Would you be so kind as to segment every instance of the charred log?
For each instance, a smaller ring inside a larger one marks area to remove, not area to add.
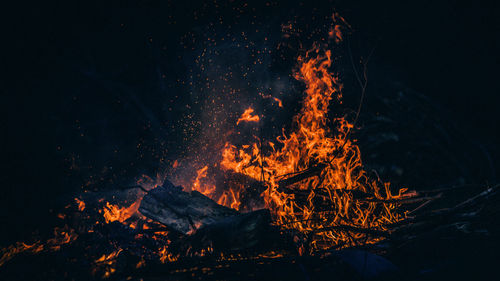
[[[145,216],[151,219],[159,222],[180,233],[187,234],[201,227],[208,225],[225,218],[237,215],[237,211],[220,205],[197,191],[187,192],[182,191],[182,187],[176,187],[167,180],[163,185],[150,191],[144,197],[138,210]]]
[[[268,210],[264,209],[223,219],[211,224],[203,227],[199,229],[192,235],[173,243],[171,249],[177,249],[183,254],[189,256],[197,254],[209,248],[209,252],[218,253],[239,253],[247,251],[269,251],[277,246],[273,244],[280,244],[279,249],[283,250],[287,248],[292,249],[294,244],[285,242],[292,239],[284,239],[285,237],[280,232],[278,228],[271,226],[271,217]]]

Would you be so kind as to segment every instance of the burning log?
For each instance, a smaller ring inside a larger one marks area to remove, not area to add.
[[[281,188],[285,188],[285,187],[301,181],[308,178],[315,176],[319,176],[324,169],[329,165],[322,163],[300,172],[287,178],[283,179],[278,182],[279,187]]]
[[[138,210],[145,216],[161,223],[178,232],[185,234],[191,233],[197,229],[228,217],[238,215],[237,211],[220,205],[204,195],[196,191],[190,193],[182,191],[182,188],[174,186],[171,182],[165,181],[164,185],[150,191],[144,197]]]

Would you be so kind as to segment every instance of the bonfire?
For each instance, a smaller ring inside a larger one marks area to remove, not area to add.
[[[286,256],[322,256],[332,250],[359,247],[367,248],[385,241],[397,244],[417,232],[435,225],[437,217],[447,217],[442,223],[451,223],[477,207],[482,200],[496,194],[496,188],[490,188],[452,207],[433,211],[416,217],[414,213],[453,189],[414,192],[403,188],[395,188],[364,169],[360,149],[352,133],[356,128],[355,121],[342,117],[331,118],[331,114],[342,101],[343,86],[339,76],[331,70],[336,56],[326,44],[316,44],[312,49],[298,56],[294,77],[304,85],[300,112],[293,118],[290,131],[283,130],[279,138],[268,140],[256,135],[247,135],[248,144],[236,145],[228,142],[221,146],[216,163],[200,163],[193,178],[185,179],[186,186],[178,186],[163,177],[144,178],[125,192],[116,193],[111,196],[89,193],[79,194],[67,208],[67,214],[60,214],[61,219],[67,219],[68,226],[55,229],[55,238],[27,243],[19,242],[1,250],[0,267],[21,254],[33,255],[46,252],[55,252],[80,245],[85,247],[85,259],[90,260],[92,276],[108,278],[120,270],[120,257],[127,256],[127,266],[138,270],[152,264],[175,264],[174,268],[183,262],[198,258],[208,258],[220,263],[237,260],[257,260],[279,258]],[[247,106],[233,126],[258,126],[268,117],[260,115],[252,106]],[[334,25],[329,34],[331,42],[338,43],[343,40],[339,25]],[[107,246],[87,245],[93,239],[107,240]],[[273,96],[277,107],[283,108],[282,101]]]

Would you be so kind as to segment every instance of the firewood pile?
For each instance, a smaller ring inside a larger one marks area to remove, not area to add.
[[[50,279],[56,271],[46,273],[42,267],[63,263],[67,276],[87,276],[86,278],[112,278],[123,279],[129,277],[135,279],[160,276],[166,274],[174,279],[184,279],[222,276],[226,279],[245,279],[250,271],[262,277],[276,267],[280,269],[290,268],[290,274],[302,266],[307,268],[291,279],[303,279],[304,275],[323,279],[326,275],[314,275],[314,270],[332,265],[339,276],[362,276],[367,272],[358,272],[343,259],[343,255],[353,255],[350,251],[330,249],[300,256],[297,249],[308,240],[308,233],[297,233],[273,224],[268,210],[264,209],[243,213],[220,205],[197,191],[186,192],[167,181],[163,185],[146,193],[140,189],[126,190],[121,199],[134,194],[144,194],[137,213],[123,221],[92,223],[95,218],[92,207],[92,199],[102,198],[103,194],[86,194],[87,207],[81,212],[76,205],[65,219],[74,238],[59,241],[41,248],[25,251],[9,258],[6,251],[2,252],[2,274],[14,273],[27,263],[36,264],[38,272],[45,272]],[[348,233],[362,232],[371,236],[385,238],[379,243],[368,245],[359,240],[359,245],[349,248],[358,249],[387,257],[401,253],[405,247],[449,235],[454,235],[450,228],[463,236],[486,237],[493,235],[498,224],[494,219],[499,211],[499,185],[484,187],[464,185],[417,192],[398,200],[398,204],[405,205],[409,211],[406,219],[388,226],[386,230],[338,226]],[[359,200],[378,201],[363,194],[356,194]],[[33,276],[25,272],[26,277]],[[136,216],[143,216],[139,221]]]

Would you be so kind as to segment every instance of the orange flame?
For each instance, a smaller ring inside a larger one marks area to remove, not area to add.
[[[263,180],[268,188],[262,194],[268,208],[273,212],[276,223],[286,228],[293,228],[312,235],[312,245],[314,249],[322,249],[337,245],[355,245],[362,237],[366,243],[373,243],[380,239],[368,237],[364,234],[341,230],[341,226],[346,225],[358,228],[374,228],[384,230],[384,224],[400,220],[402,216],[394,211],[396,205],[388,203],[377,209],[374,202],[362,202],[354,200],[351,191],[359,191],[370,194],[380,199],[391,199],[402,195],[391,196],[388,184],[384,184],[381,190],[376,181],[370,180],[363,171],[359,147],[348,139],[349,132],[354,126],[344,118],[337,118],[332,121],[338,125],[334,131],[330,129],[327,113],[332,100],[340,100],[342,96],[342,83],[328,70],[332,65],[332,56],[331,51],[320,52],[317,48],[298,58],[300,68],[295,74],[296,79],[305,83],[306,87],[302,110],[293,120],[295,129],[288,135],[284,134],[276,139],[282,148],[277,148],[274,143],[268,142],[273,151],[262,159],[259,148],[256,144],[239,148],[227,143],[222,153],[221,166],[225,169],[244,174],[257,180]],[[286,193],[279,189],[278,181],[288,175],[309,169],[320,163],[326,166],[318,176],[307,178],[288,188],[301,191],[302,197],[295,192]]]
[[[204,167],[198,170],[197,172],[197,176],[193,183],[192,190],[195,190],[207,196],[212,196],[215,191],[215,185],[209,184],[201,184],[200,181],[204,178],[206,178],[207,174],[208,166],[204,166]]]
[[[142,200],[142,197],[136,201],[128,207],[124,207],[120,208],[119,206],[111,204],[108,202],[106,202],[106,206],[103,209],[103,215],[105,219],[106,223],[108,223],[116,221],[123,222],[131,217],[135,214],[137,213],[139,207]]]
[[[79,212],[80,211],[84,211],[86,206],[84,201],[81,200],[77,198],[74,198],[76,203],[77,203],[78,207]]]
[[[31,244],[20,242],[0,250],[0,266],[13,258],[17,255],[23,253],[29,253],[33,254],[41,252],[45,250],[49,250],[56,251],[60,250],[61,246],[65,244],[68,244],[76,240],[78,236],[73,229],[71,229],[67,226],[62,228],[56,227],[54,230],[54,237],[44,242],[40,241],[36,241],[35,243]]]
[[[282,101],[279,99],[275,97],[272,98],[277,102],[279,107],[282,108],[283,106]]]
[[[104,276],[103,274],[102,278],[107,278],[111,276],[112,274],[116,272],[116,260],[117,258],[123,250],[121,248],[109,254],[104,254],[99,258],[95,260],[95,264],[100,267],[104,267],[105,269]]]
[[[247,108],[238,120],[237,119],[237,124],[238,126],[240,122],[258,122],[260,119],[258,115],[253,115],[252,117],[252,114],[254,111],[255,110],[250,107],[248,109]]]
[[[161,263],[172,262],[174,262],[178,260],[178,256],[173,255],[173,254],[168,252],[167,250],[168,248],[167,246],[163,246],[158,249],[159,258]]]
[[[209,182],[205,181],[201,181],[207,177],[208,166],[205,166],[197,171],[197,176],[193,182],[190,190],[195,190],[201,193],[217,202],[218,204],[235,209],[239,209],[240,202],[239,197],[240,192],[242,187],[236,188],[236,186],[231,186],[229,190],[225,190],[218,194],[216,192],[216,186]]]

